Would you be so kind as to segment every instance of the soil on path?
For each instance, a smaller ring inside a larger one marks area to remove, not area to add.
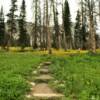
[[[50,81],[48,80],[53,81],[54,78],[52,77],[49,71],[49,70],[48,66],[52,63],[50,62],[45,62],[39,65],[41,65],[40,69],[38,69],[39,75],[40,76],[37,75],[35,79],[36,82],[35,85],[33,85],[31,89],[31,92],[28,96],[27,94],[27,98],[35,98],[33,99],[31,100],[64,100],[63,97],[64,99],[64,95],[61,94],[56,92],[53,88],[50,87],[48,81]],[[46,66],[48,67],[45,67]]]

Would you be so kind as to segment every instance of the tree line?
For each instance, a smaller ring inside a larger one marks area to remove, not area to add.
[[[1,7],[0,16],[0,45],[4,50],[5,48],[9,50],[9,47],[14,46],[20,46],[23,51],[25,49],[23,48],[30,46],[34,49],[47,50],[50,52],[48,53],[52,53],[52,48],[54,48],[58,50],[60,49],[64,49],[65,51],[69,49],[82,49],[86,50],[87,49],[95,53],[98,46],[100,42],[99,43],[99,39],[100,39],[98,34],[96,34],[97,26],[98,22],[100,18],[100,1],[98,0],[80,0],[79,10],[77,12],[76,21],[74,26],[72,22],[71,21],[71,17],[69,4],[68,0],[59,0],[61,1],[55,0],[42,0],[42,9],[41,6],[41,0],[33,0],[32,7],[33,21],[31,33],[29,34],[27,30],[26,13],[26,5],[27,7],[25,0],[22,0],[22,4],[20,8],[20,13],[19,17],[16,13],[17,10],[18,12],[17,1],[18,0],[11,0],[11,7],[8,14],[6,15],[7,17],[7,22],[5,22],[5,17],[3,11],[3,7]],[[59,19],[63,19],[62,20],[62,24],[59,23]],[[63,11],[59,12],[59,5],[62,10]],[[60,18],[59,17],[60,12],[62,17]],[[5,27],[5,23],[7,23],[7,27]],[[73,31],[74,29],[74,33]]]

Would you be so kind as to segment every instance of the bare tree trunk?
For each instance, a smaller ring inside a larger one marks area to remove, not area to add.
[[[57,4],[57,0],[56,0],[56,4],[55,1],[55,0],[52,1],[53,5],[53,11],[54,19],[54,23],[55,35],[56,47],[57,49],[61,49],[61,37],[60,32],[58,19],[58,15]]]
[[[63,11],[64,4],[63,6],[63,0],[62,1],[62,24],[63,34],[63,38],[64,50],[66,51],[67,50],[67,46],[65,33],[64,28],[63,17],[64,19],[63,14],[64,9]]]
[[[100,19],[100,0],[99,2],[99,21]]]
[[[46,0],[46,29],[48,42],[47,47],[48,49],[48,53],[51,54],[52,54],[51,45],[51,35],[49,29],[49,22],[48,9],[48,0]]]
[[[63,36],[64,46],[65,52],[67,50],[67,46],[66,39],[65,32],[63,32]]]
[[[89,37],[90,41],[89,39],[90,44],[89,42],[90,46],[90,51],[94,53],[96,53],[96,44],[95,35],[96,35],[94,27],[93,17],[92,14],[89,18],[90,22],[90,32]]]

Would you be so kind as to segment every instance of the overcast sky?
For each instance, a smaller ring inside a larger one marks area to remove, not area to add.
[[[78,8],[78,1],[80,0],[68,0],[70,5],[70,9],[71,13],[72,21],[75,21],[76,13],[76,12]],[[26,0],[27,9],[26,7],[27,13],[27,21],[32,21],[32,11],[31,13],[32,9],[31,10],[32,6],[32,0]],[[0,8],[2,4],[4,8],[4,11],[5,15],[9,12],[10,6],[11,5],[10,2],[12,0],[0,0]],[[19,9],[22,1],[22,0],[18,0],[18,7]],[[59,9],[60,9],[60,8],[59,7]]]

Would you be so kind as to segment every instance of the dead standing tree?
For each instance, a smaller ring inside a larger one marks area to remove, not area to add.
[[[49,19],[50,21],[49,16],[49,9],[48,0],[44,1],[46,2],[46,27],[47,39],[48,39],[47,44],[48,53],[51,54],[52,54],[51,45],[51,34],[49,28]]]
[[[89,50],[94,53],[96,52],[96,38],[95,40],[96,34],[95,24],[95,20],[94,20],[96,15],[95,14],[99,11],[96,12],[95,8],[96,10],[96,3],[99,1],[97,0],[87,0],[83,1],[83,3],[86,8],[87,9],[83,12],[87,14],[85,15],[88,16],[89,24]]]
[[[56,0],[51,0],[52,5],[53,7],[53,11],[54,21],[54,25],[55,37],[54,35],[55,41],[55,48],[57,49],[61,49],[61,36],[59,24],[58,19],[58,13],[57,4],[57,0],[55,1]]]
[[[34,18],[34,23],[32,31],[32,38],[33,36],[32,41],[32,46],[34,49],[38,48],[41,44],[41,11],[40,4],[40,0],[33,0],[33,4]]]

